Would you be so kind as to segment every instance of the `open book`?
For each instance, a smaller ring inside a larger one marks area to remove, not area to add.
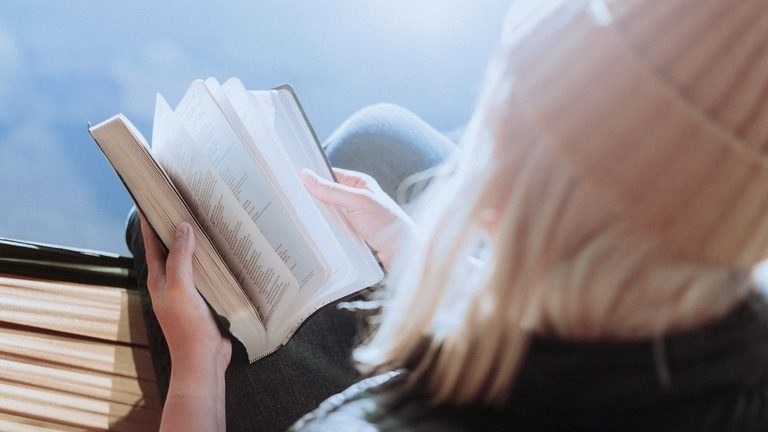
[[[245,345],[250,360],[255,361],[284,345],[307,317],[324,305],[378,282],[383,275],[378,263],[365,243],[356,234],[340,210],[320,203],[312,198],[301,183],[299,173],[306,167],[328,179],[334,178],[322,149],[293,91],[288,85],[265,91],[247,91],[238,79],[230,79],[222,85],[214,79],[194,81],[174,111],[159,94],[156,101],[151,150],[138,130],[121,114],[89,128],[91,134],[164,244],[170,247],[177,226],[183,221],[191,222],[197,241],[193,262],[196,287],[213,308],[229,321],[231,333]]]

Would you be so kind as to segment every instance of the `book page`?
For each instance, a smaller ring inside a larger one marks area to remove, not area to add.
[[[317,248],[323,259],[330,267],[330,276],[323,282],[334,284],[342,275],[351,271],[351,264],[346,259],[345,254],[314,199],[308,192],[301,181],[299,175],[300,171],[290,162],[280,141],[271,127],[275,112],[264,112],[238,79],[230,79],[222,87],[230,103],[248,134],[252,139],[244,144],[253,146],[253,151],[261,156],[270,167],[280,174],[276,180],[285,196],[298,216],[300,222]],[[316,289],[304,293],[306,297],[318,291]],[[298,302],[303,302],[306,298],[300,298]]]
[[[336,243],[340,245],[339,253],[331,256],[331,265],[334,271],[333,276],[321,289],[304,301],[300,308],[296,309],[292,327],[285,330],[287,335],[291,335],[305,319],[320,307],[332,301],[379,282],[383,276],[382,271],[366,243],[357,234],[346,219],[343,210],[312,199],[312,203],[327,224]],[[304,168],[310,168],[322,177],[335,182],[331,170],[318,141],[292,90],[288,87],[281,87],[272,90],[248,92],[252,103],[257,107],[259,115],[283,152],[294,172],[299,172]]]
[[[197,215],[203,227],[209,234],[248,296],[252,299],[263,321],[269,329],[273,317],[281,317],[298,292],[299,284],[281,258],[254,224],[246,211],[242,208],[225,183],[216,173],[206,157],[196,146],[186,130],[175,117],[174,113],[162,97],[158,96],[155,117],[157,134],[153,137],[153,153],[174,181],[187,202]]]
[[[325,276],[325,265],[313,251],[298,227],[279,192],[271,182],[266,174],[266,168],[260,165],[244,146],[241,140],[211,94],[202,81],[198,80],[193,83],[175,111],[177,117],[189,133],[196,146],[208,160],[216,173],[299,282],[299,293],[315,285],[321,284]]]
[[[293,249],[298,254],[294,259],[312,267],[312,278],[302,285],[300,294],[295,301],[301,301],[301,297],[309,295],[319,289],[328,279],[330,272],[329,264],[322,250],[326,248],[326,242],[333,242],[333,238],[325,237],[317,238],[312,232],[319,229],[318,225],[305,225],[306,220],[317,220],[303,208],[298,205],[292,198],[294,189],[287,188],[285,182],[294,176],[290,169],[279,160],[267,158],[260,150],[270,146],[269,142],[263,144],[260,140],[264,137],[252,135],[253,129],[249,126],[254,122],[258,123],[258,118],[243,119],[233,105],[230,95],[213,77],[205,80],[206,88],[228,120],[230,125],[237,135],[247,154],[250,154],[255,165],[262,168],[260,172],[263,176],[263,180],[270,185],[275,196],[279,198],[291,220],[295,225],[294,240],[303,239],[303,244],[296,243],[297,248]],[[260,147],[254,144],[260,142]]]
[[[274,111],[274,130],[282,143],[291,162],[297,169],[310,168],[320,176],[332,181],[335,181],[319,144],[292,90],[288,86],[264,92],[250,92],[263,106]],[[351,278],[354,284],[369,285],[379,281],[383,275],[367,244],[360,238],[346,219],[343,211],[336,207],[318,203],[319,207],[346,257],[350,261],[355,274]],[[327,285],[319,297],[332,298],[349,292],[347,282],[342,281],[334,285]]]

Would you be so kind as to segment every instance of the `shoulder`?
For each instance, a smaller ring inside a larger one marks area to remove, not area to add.
[[[426,398],[405,389],[405,382],[408,376],[407,372],[400,370],[385,373],[363,380],[326,400],[317,408],[300,419],[290,430],[307,432],[335,430],[396,431],[412,432],[435,431],[457,432],[473,430],[505,430],[506,422],[499,413],[483,409],[437,407],[429,404]]]

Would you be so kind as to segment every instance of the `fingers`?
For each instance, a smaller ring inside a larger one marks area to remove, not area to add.
[[[370,175],[356,171],[333,167],[333,170],[336,177],[339,182],[348,186],[360,188],[365,188],[371,191],[380,191],[381,189],[377,182]]]
[[[183,221],[178,227],[173,245],[169,252],[166,267],[166,286],[170,289],[190,289],[194,290],[194,284],[192,266],[192,260],[195,244],[195,240],[191,226],[187,223]]]
[[[141,230],[144,242],[148,272],[148,288],[153,298],[159,290],[166,286],[173,288],[180,287],[194,287],[192,267],[192,255],[194,250],[195,242],[191,227],[188,223],[184,222],[180,225],[173,245],[168,254],[167,261],[158,236],[140,212]]]
[[[301,173],[302,179],[309,192],[321,201],[347,209],[355,209],[366,203],[371,197],[368,190],[358,188],[344,184],[332,182],[322,178],[308,169],[304,169]]]
[[[345,184],[351,186],[357,186],[364,181],[362,180],[366,175],[360,172],[339,168],[334,167],[333,171],[337,179],[340,183]]]
[[[162,287],[165,282],[165,255],[162,249],[161,244],[153,228],[147,222],[142,213],[139,213],[141,227],[141,231],[145,250],[146,262],[148,269],[148,279],[147,283],[151,296],[157,287]]]

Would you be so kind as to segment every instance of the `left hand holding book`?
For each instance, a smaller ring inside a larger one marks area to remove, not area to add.
[[[188,223],[182,223],[177,230],[174,242],[166,256],[157,235],[144,218],[140,216],[148,270],[147,284],[152,301],[153,309],[162,328],[168,345],[172,363],[171,380],[163,411],[161,430],[222,430],[226,429],[225,410],[225,372],[231,357],[231,342],[228,336],[222,335],[214,320],[211,310],[195,288],[192,267],[192,259],[195,246],[195,240],[192,228]]]
[[[142,236],[144,241],[148,271],[147,285],[152,301],[153,309],[161,326],[168,345],[173,365],[177,367],[187,362],[214,361],[225,368],[228,364],[231,356],[231,343],[228,336],[222,335],[215,322],[209,307],[195,288],[192,269],[192,257],[195,246],[195,239],[190,224],[182,223],[177,230],[174,242],[166,256],[155,232],[142,216],[140,216]]]

